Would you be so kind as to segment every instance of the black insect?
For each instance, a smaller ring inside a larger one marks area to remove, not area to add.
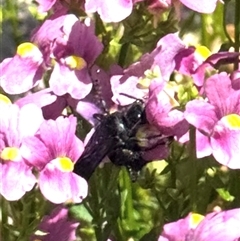
[[[87,144],[83,153],[79,159],[75,164],[74,168],[74,172],[87,180],[89,179],[96,168],[100,163],[106,155],[110,154],[113,158],[116,154],[121,152],[122,149],[128,149],[124,147],[129,147],[130,138],[133,136],[136,131],[137,127],[145,121],[145,116],[143,102],[137,99],[126,111],[117,111],[113,113],[100,116],[98,114],[99,123],[96,127],[94,132]],[[113,161],[113,163],[117,165],[126,165],[117,159]],[[135,143],[135,139],[130,142]],[[133,144],[135,147],[137,144]]]
[[[127,167],[133,181],[136,179],[137,174],[147,162],[143,157],[144,153],[160,145],[165,145],[170,143],[173,137],[167,137],[159,133],[155,135],[147,135],[147,141],[137,137],[137,133],[142,126],[147,125],[147,121],[145,113],[144,102],[141,100],[137,100],[126,109],[109,114],[106,110],[104,115],[97,115],[95,116],[99,121],[95,129],[95,131],[88,142],[83,153],[79,159],[75,164],[74,168],[74,172],[87,180],[89,179],[97,167],[106,156],[108,156],[112,163],[119,166],[123,166]],[[104,104],[102,110],[106,109]]]
[[[138,138],[137,132],[141,132],[142,127],[148,127],[149,125],[144,122],[144,124],[139,124],[132,132],[127,141],[110,153],[109,152],[108,156],[112,163],[119,166],[125,166],[129,172],[132,181],[136,181],[139,172],[147,162],[144,158],[144,154],[148,151],[152,150],[160,145],[163,146],[168,145],[172,142],[173,138],[172,136],[167,136],[163,135],[158,132],[154,135],[150,133],[145,133],[145,138]]]

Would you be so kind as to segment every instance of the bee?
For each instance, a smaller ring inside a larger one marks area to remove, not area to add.
[[[145,158],[145,154],[149,151],[151,151],[160,146],[164,146],[168,145],[172,142],[173,138],[172,136],[166,136],[162,134],[154,128],[147,123],[145,122],[138,125],[134,131],[125,142],[122,146],[116,149],[112,152],[107,155],[113,164],[120,166],[125,166],[127,169],[133,182],[136,181],[138,175],[140,170],[149,162]],[[154,129],[154,134],[152,130],[149,129]]]
[[[75,164],[73,172],[88,180],[91,176],[97,167],[107,155],[112,163],[118,166],[125,166],[129,172],[132,181],[135,181],[138,173],[147,162],[144,158],[144,154],[148,151],[151,150],[160,145],[167,145],[171,142],[172,137],[165,136],[158,132],[146,134],[144,138],[140,137],[139,132],[141,132],[143,126],[149,125],[145,113],[145,105],[143,100],[137,99],[126,109],[110,113],[105,110],[103,114],[96,114],[95,118],[99,121],[95,128],[95,132],[93,133],[85,147],[85,150]],[[103,105],[103,110],[105,109],[105,105]],[[129,97],[127,94],[122,94],[125,95]]]
[[[111,153],[112,156],[115,156],[115,153],[119,152],[123,147],[128,146],[127,144],[131,136],[133,136],[136,131],[137,127],[145,121],[145,116],[143,102],[137,99],[126,111],[117,111],[111,114],[99,115],[96,117],[99,119],[99,123],[97,125],[93,134],[85,147],[85,149],[81,156],[77,161],[74,166],[74,172],[87,180],[90,178],[94,171],[100,163],[104,158],[106,156]],[[111,161],[116,164],[121,162]]]

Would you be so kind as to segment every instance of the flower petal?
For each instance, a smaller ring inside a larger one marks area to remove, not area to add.
[[[226,118],[222,118],[217,124],[214,129],[213,136],[212,134],[211,140],[211,144],[213,152],[213,155],[218,162],[229,167],[229,168],[236,169],[240,169],[240,162],[239,158],[240,154],[240,126],[237,128],[232,128],[228,125],[226,123]]]
[[[59,63],[56,63],[55,65],[49,81],[50,87],[55,94],[60,96],[65,94],[68,93],[73,97],[71,98],[79,99],[83,99],[91,90],[92,86],[92,82],[86,68],[79,70],[71,69],[67,66],[63,65]]]
[[[197,130],[196,131],[196,144],[197,154],[197,158],[201,158],[203,157],[210,156],[212,153],[212,149],[210,144],[210,140],[209,137],[208,137]]]
[[[203,221],[199,224],[195,230],[194,234],[191,238],[191,240],[198,240],[205,241],[209,240],[214,241],[230,241],[239,240],[240,236],[240,209],[238,208],[239,209],[234,209],[217,213],[211,213],[207,215]]]
[[[22,56],[17,53],[13,58],[9,58],[4,60],[0,65],[1,71],[1,87],[9,94],[20,94],[25,92],[31,89],[38,84],[42,77],[43,73],[43,69],[42,65],[43,59],[40,50],[35,46],[34,48],[30,48],[29,52],[26,54],[24,52]],[[25,43],[18,46],[21,50],[21,45],[25,45],[29,43]],[[23,52],[22,50],[18,52]]]
[[[114,0],[116,1],[108,0],[103,1],[101,0],[86,0],[85,2],[85,6],[86,12],[92,13],[94,12],[98,12],[101,18],[104,22],[118,22],[124,19],[128,16],[129,16],[132,11],[133,5],[133,1],[125,0]]]
[[[185,112],[184,113],[185,118],[189,123],[197,128],[207,134],[211,134],[213,128],[218,119],[215,112],[215,107],[208,103],[204,101],[200,100],[194,100],[187,103]]]
[[[58,240],[59,241],[71,241],[76,240],[76,234],[75,236],[76,229],[79,224],[79,223],[69,219],[68,213],[68,209],[62,206],[63,205],[59,205],[49,214],[51,215],[44,216],[42,221],[38,227],[42,235],[34,235],[31,237],[31,241],[41,240],[42,241]]]
[[[186,0],[180,0],[184,5],[193,10],[202,13],[211,13],[215,10],[216,6],[216,4],[218,0]]]
[[[218,114],[222,117],[223,116],[230,113],[232,111],[229,111],[226,104],[226,100],[232,95],[236,92],[232,87],[230,78],[229,77],[226,72],[223,72],[219,74],[216,74],[212,76],[206,80],[205,91],[208,99],[211,104],[217,107]]]
[[[19,129],[21,132],[23,137],[26,136],[31,136],[35,134],[39,128],[42,122],[43,122],[43,118],[42,111],[39,107],[34,104],[26,104],[20,109],[19,118]]]
[[[53,163],[49,163],[46,167],[40,174],[39,179],[39,183],[40,189],[44,196],[50,201],[54,203],[59,204],[70,200],[76,203],[80,203],[87,195],[88,186],[86,180],[73,173],[63,172],[54,167]]]
[[[26,165],[23,161],[19,162],[13,162],[9,161],[8,163],[0,164],[0,174],[1,178],[0,187],[0,192],[7,200],[11,201],[15,201],[20,199],[26,192],[31,190],[35,184],[36,183],[36,179],[34,175],[32,173],[31,168]]]

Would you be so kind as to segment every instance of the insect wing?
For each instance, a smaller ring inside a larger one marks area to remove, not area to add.
[[[99,143],[98,137],[98,133],[97,128],[95,132],[89,141],[87,145],[85,150],[82,155],[75,164],[74,167],[74,172],[87,180],[89,179],[94,171],[100,163],[102,160],[107,154],[112,147],[109,143]]]
[[[93,134],[89,140],[82,155],[75,164],[73,172],[88,180],[94,171],[106,155],[112,150],[117,147],[121,145],[121,141],[119,137],[125,130],[123,125],[121,116],[119,112],[116,112],[111,115],[104,117],[96,128],[95,132]]]
[[[105,156],[110,154],[114,158],[109,158],[112,160],[116,159],[116,161],[111,161],[117,165],[124,165],[129,166],[135,165],[134,161],[139,157],[130,154],[132,150],[135,151],[137,143],[138,142],[130,141],[130,139],[136,132],[137,128],[143,119],[144,112],[143,101],[136,101],[128,108],[126,112],[120,112],[118,111],[108,115],[101,115],[101,118],[97,119],[101,122],[97,126],[95,131],[89,140],[82,155],[75,164],[74,168],[74,172],[87,180],[91,177],[92,174]],[[127,159],[125,161],[120,159]],[[122,151],[123,148],[126,151]],[[139,166],[143,166],[139,164]]]

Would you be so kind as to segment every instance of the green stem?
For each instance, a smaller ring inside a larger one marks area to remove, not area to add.
[[[132,184],[131,186],[129,175],[126,169],[122,169],[120,173],[120,180],[121,180],[120,184],[121,202],[121,203],[125,204],[122,206],[121,215],[121,220],[127,220],[128,222],[132,222],[133,218],[133,210],[132,191]]]
[[[235,3],[235,42],[234,46],[235,52],[239,52],[240,44],[240,0],[236,0]],[[234,69],[236,70],[239,69],[239,61],[236,61],[234,65]]]
[[[122,169],[120,173],[119,192],[121,196],[121,209],[118,224],[119,231],[121,232],[121,236],[119,240],[126,240],[127,236],[125,234],[132,230],[133,226],[134,216],[133,217],[134,212],[133,208],[132,191],[132,187],[130,181],[129,175],[126,169]]]
[[[23,205],[22,217],[21,224],[20,223],[18,224],[19,226],[20,231],[17,241],[19,241],[23,240],[27,238],[27,234],[29,222],[28,209],[30,209],[30,205],[31,205],[30,203],[26,204],[23,203],[24,207]]]
[[[128,172],[126,171],[128,170],[124,170],[123,173],[123,184],[125,188],[127,191],[126,203],[125,216],[127,220],[131,223],[132,223],[134,219],[133,214],[133,206],[132,191],[132,187]]]
[[[224,33],[228,40],[232,47],[234,43],[229,34],[226,27],[227,27],[227,23],[226,19],[227,15],[227,10],[229,1],[225,1],[224,5],[223,6],[223,27]]]
[[[1,210],[2,208],[1,213],[1,237],[7,238],[5,239],[7,240],[11,240],[10,237],[9,229],[6,227],[8,219],[8,201],[6,200],[2,197],[1,198]]]
[[[201,28],[201,32],[202,44],[205,46],[209,47],[208,44],[208,34],[206,30],[207,28],[208,23],[207,18],[208,20],[208,15],[206,14],[201,14],[201,22],[202,24]]]
[[[9,16],[10,13],[10,17],[9,20],[11,24],[13,33],[13,37],[16,45],[18,45],[20,40],[20,37],[21,35],[19,31],[19,27],[18,14],[18,5],[16,1],[7,0],[6,3],[6,7],[2,9],[4,9]]]
[[[95,174],[91,182],[91,198],[90,202],[91,202],[90,206],[93,214],[94,223],[95,223],[94,227],[96,238],[97,241],[102,241],[103,232],[101,226],[102,226],[101,217],[101,212],[99,202],[100,202],[99,198],[98,183],[96,176]]]
[[[179,36],[182,38],[184,34],[188,32],[190,27],[191,27],[194,22],[194,21],[196,14],[196,13],[192,11],[187,20],[183,22],[183,24],[179,30],[180,32],[179,31]]]
[[[124,67],[127,55],[130,45],[130,43],[124,43],[121,48],[119,56],[118,64],[123,67]]]
[[[196,131],[195,127],[191,126],[190,129],[190,156],[189,156],[191,164],[190,189],[190,201],[192,209],[193,212],[197,212],[197,174],[196,163],[197,159],[196,154]]]

